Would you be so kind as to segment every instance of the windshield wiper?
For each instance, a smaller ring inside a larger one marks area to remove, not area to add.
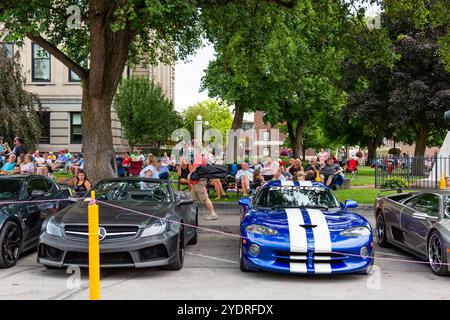
[[[298,208],[311,208],[324,209],[328,209],[330,208],[324,205],[303,205]]]

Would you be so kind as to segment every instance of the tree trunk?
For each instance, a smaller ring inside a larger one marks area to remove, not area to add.
[[[115,5],[101,0],[91,0],[91,13],[89,17],[90,41],[90,68],[88,80],[83,82],[82,122],[85,169],[87,175],[93,182],[116,176],[115,156],[113,144],[111,120],[111,105],[128,58],[128,50],[131,37],[127,30],[112,32],[110,26],[114,18]]]
[[[425,125],[420,128],[420,129],[416,138],[414,155],[416,156],[423,157],[425,153],[428,135],[429,135],[429,125]]]
[[[235,102],[235,112],[232,124],[232,129],[234,130],[241,129],[243,125],[243,120],[245,111],[245,107],[241,100],[239,100]]]
[[[368,152],[367,157],[367,161],[369,161],[369,163],[372,163],[372,161],[376,160],[376,154],[377,142],[374,140],[370,140],[367,142]]]
[[[304,124],[302,123],[297,123],[295,126],[292,122],[288,121],[287,124],[289,136],[291,147],[293,151],[293,158],[300,158],[300,153],[302,149],[302,143]]]
[[[425,153],[427,140],[429,133],[429,125],[424,125],[418,130],[416,138],[415,145],[414,157],[412,165],[412,172],[414,176],[424,176],[424,160],[423,158]]]

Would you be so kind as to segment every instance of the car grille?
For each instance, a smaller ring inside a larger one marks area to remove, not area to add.
[[[138,226],[107,226],[101,225],[106,231],[106,235],[102,242],[109,241],[116,241],[129,240],[135,238],[139,230]],[[67,225],[64,229],[66,237],[75,240],[84,241],[88,241],[88,225]]]
[[[119,252],[115,253],[100,253],[100,265],[108,265],[129,264],[133,264],[133,260],[128,252]],[[64,263],[67,264],[71,264],[88,265],[89,261],[88,257],[88,253],[74,252],[67,252],[65,256]]]
[[[308,258],[306,252],[300,252],[280,251],[276,251],[275,256],[276,260],[280,262],[290,263],[291,262],[307,262]],[[329,253],[314,253],[314,263],[324,263],[339,264],[345,261],[349,257],[341,254]]]
[[[168,258],[168,255],[167,250],[165,246],[161,244],[158,245],[149,247],[139,250],[139,257],[141,261],[143,261],[155,259],[159,259]]]

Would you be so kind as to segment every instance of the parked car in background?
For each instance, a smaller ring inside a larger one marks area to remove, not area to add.
[[[393,245],[411,253],[423,259],[428,260],[432,271],[436,274],[441,276],[450,275],[450,265],[448,265],[450,258],[450,191],[431,190],[408,193],[402,193],[393,195],[381,196],[376,200],[375,208],[376,226],[376,236],[378,244],[383,247]]]
[[[53,215],[61,209],[68,206],[68,199],[70,195],[70,191],[57,185],[54,181],[39,175],[4,175],[0,177],[0,267],[3,268],[11,267],[15,265],[21,253],[37,246],[40,232],[43,223],[45,219]],[[25,201],[42,201],[43,202],[22,202]],[[57,199],[61,201],[50,202]]]

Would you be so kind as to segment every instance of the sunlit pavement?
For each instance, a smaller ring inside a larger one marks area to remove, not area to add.
[[[201,232],[198,245],[188,247],[184,267],[181,271],[167,271],[155,269],[107,269],[102,271],[101,280],[101,298],[106,299],[450,299],[450,278],[434,276],[427,265],[377,259],[372,275],[308,276],[286,275],[267,273],[241,273],[238,263],[238,238],[222,235]],[[81,271],[81,282],[77,283],[77,274],[66,274],[67,270],[58,269],[48,270],[36,263],[36,252],[24,255],[16,267],[0,270],[0,299],[89,299],[87,270]],[[377,256],[393,259],[418,260],[414,256],[394,248],[387,249],[376,247]],[[222,219],[223,225],[226,218],[230,223],[227,232],[235,228],[236,214]],[[220,225],[220,221],[215,224]]]

